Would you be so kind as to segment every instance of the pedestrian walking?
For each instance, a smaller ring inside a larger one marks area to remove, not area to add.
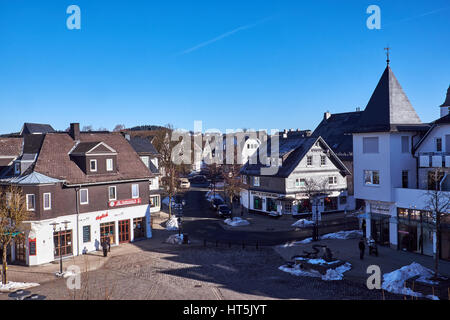
[[[366,237],[366,222],[364,219],[362,222],[362,227],[361,225],[363,236],[365,239]]]
[[[359,243],[360,257],[361,260],[363,260],[365,250],[365,246],[364,239],[362,238]]]
[[[105,257],[107,257],[108,249],[107,238],[107,236],[103,241],[102,243],[103,255]]]
[[[110,252],[111,246],[111,236],[109,236],[105,238],[108,249],[108,252]]]

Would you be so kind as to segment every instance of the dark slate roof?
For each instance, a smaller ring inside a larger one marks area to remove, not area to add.
[[[450,85],[447,91],[446,98],[444,102],[441,106],[442,107],[450,107]]]
[[[99,141],[94,141],[92,142],[81,142],[72,150],[71,154],[84,154],[89,151],[101,142]]]
[[[358,128],[353,132],[383,132],[395,130],[397,125],[412,124],[420,124],[422,123],[391,69],[389,66],[387,66],[362,115],[358,124]]]
[[[20,155],[22,150],[22,146],[23,140],[22,138],[0,138],[0,156],[9,156],[16,157]]]
[[[143,155],[143,154],[148,155],[158,155],[157,151],[149,139],[138,136],[130,137],[130,138],[129,142],[133,148],[138,154]]]
[[[55,132],[55,131],[52,126],[48,124],[28,123],[24,123],[22,131],[22,134],[33,134],[40,133],[44,134],[47,133],[51,133]]]
[[[363,111],[357,111],[355,112],[342,113],[336,114],[332,114],[327,120],[325,117],[312,134],[313,137],[317,137],[321,136],[341,160],[352,160],[353,150],[353,138],[351,134],[357,127]]]
[[[39,153],[40,150],[45,136],[44,134],[33,134],[31,135],[25,135],[24,138],[23,153],[34,154]]]
[[[42,147],[33,170],[49,177],[65,181],[70,184],[100,183],[105,182],[126,180],[145,179],[154,177],[124,137],[118,133],[86,133],[80,133],[80,143],[85,143],[96,144],[100,141],[117,151],[117,173],[112,173],[97,175],[88,175],[83,172],[71,158],[69,152],[75,147],[76,143],[68,133],[54,133],[46,134]]]
[[[282,165],[279,169],[277,174],[273,177],[287,178],[293,171],[317,141],[321,143],[323,148],[330,150],[330,157],[344,173],[344,171],[349,175],[349,171],[332,150],[321,137],[300,136],[297,135],[286,138],[279,138],[279,155],[282,159]],[[241,174],[261,176],[261,168],[267,167],[258,162],[257,164],[249,164],[249,161],[241,168]],[[271,152],[270,142],[270,138],[267,144],[263,143],[258,150],[258,152],[263,148],[267,148],[269,156]]]

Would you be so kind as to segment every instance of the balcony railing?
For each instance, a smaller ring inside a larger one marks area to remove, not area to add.
[[[450,153],[444,152],[427,152],[425,153],[419,153],[419,167],[424,168],[450,168]]]

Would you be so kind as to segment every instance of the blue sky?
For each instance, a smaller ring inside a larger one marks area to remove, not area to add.
[[[227,128],[281,129],[290,128],[314,129],[321,120],[325,111],[334,113],[352,111],[357,107],[365,107],[386,65],[384,47],[391,46],[391,67],[423,122],[437,119],[450,79],[450,18],[450,3],[446,0],[422,1],[260,1],[235,0],[219,1],[102,1],[98,0],[42,1],[0,0],[0,133],[19,131],[23,122],[51,123],[55,129],[65,130],[71,122],[111,129],[117,124],[124,124],[128,127],[145,124],[164,125],[171,122],[175,127],[193,130],[193,120],[202,120],[204,129],[217,128],[223,131]],[[76,3],[81,9],[81,30],[68,30],[66,26],[66,7]],[[371,3],[381,7],[381,30],[368,30],[366,9]]]

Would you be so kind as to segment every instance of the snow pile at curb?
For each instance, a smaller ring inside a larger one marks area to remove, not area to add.
[[[183,234],[179,235],[178,234],[174,234],[174,235],[169,236],[166,241],[166,243],[173,244],[182,244],[183,242]]]
[[[178,219],[174,216],[173,216],[168,220],[166,222],[166,230],[171,231],[178,230],[179,228],[178,223]]]
[[[303,219],[301,219],[299,220],[293,224],[292,223],[292,227],[297,227],[302,228],[314,225],[314,222],[309,220]]]
[[[433,273],[430,269],[426,268],[419,264],[414,261],[412,264],[405,266],[390,273],[384,274],[383,277],[382,289],[392,293],[399,294],[407,295],[417,297],[423,297],[423,294],[414,291],[409,288],[405,288],[405,282],[406,280],[416,276],[420,276],[416,281],[426,282],[430,283],[431,282],[430,278],[433,277]],[[427,298],[437,300],[439,299],[435,296],[430,295],[425,297]]]
[[[343,265],[340,266],[335,269],[328,269],[325,275],[322,274],[315,270],[310,270],[310,271],[299,269],[301,268],[295,266],[291,268],[286,266],[286,265],[279,267],[279,270],[290,273],[291,274],[297,276],[313,277],[320,278],[325,281],[333,281],[342,280],[345,272],[351,269],[351,264],[347,262]]]
[[[206,196],[207,201],[211,202],[214,199],[218,199],[223,201],[224,202],[225,202],[222,196],[216,192],[215,195],[213,192],[209,191],[207,192],[205,198]]]
[[[17,282],[13,282],[9,281],[6,285],[0,283],[0,292],[11,292],[22,289],[27,289],[33,287],[39,286],[39,284],[37,283],[31,283]]]
[[[251,224],[246,220],[239,217],[235,217],[231,219],[229,218],[227,219],[223,222],[229,225],[234,227],[239,226],[243,226]]]
[[[357,239],[362,237],[363,236],[362,231],[358,230],[353,230],[349,231],[341,231],[334,233],[324,235],[320,237],[320,240],[328,240],[335,239],[340,240]],[[311,243],[312,242],[312,238],[306,238],[306,239],[299,241],[288,243],[280,246],[282,247],[287,247],[305,244]]]

